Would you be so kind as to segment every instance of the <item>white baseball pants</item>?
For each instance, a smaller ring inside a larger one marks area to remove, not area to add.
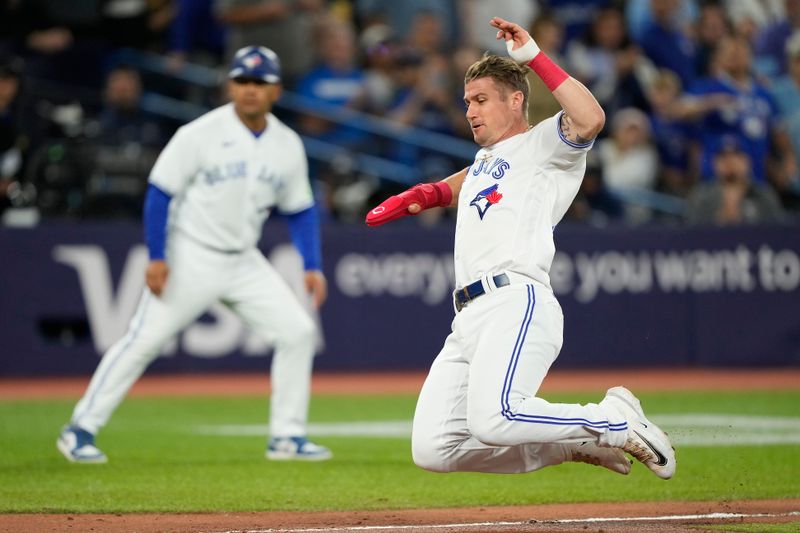
[[[305,436],[314,350],[315,325],[285,282],[256,248],[237,254],[225,254],[208,249],[180,235],[171,235],[167,257],[170,270],[165,289],[160,297],[156,297],[146,288],[126,334],[105,353],[84,395],[75,408],[71,422],[95,434],[105,425],[130,388],[170,339],[196,319],[214,302],[220,301],[236,313],[249,327],[274,345],[271,374],[270,436]]]
[[[566,461],[564,443],[593,441],[602,446],[621,446],[627,438],[627,424],[618,412],[607,412],[597,404],[562,404],[550,403],[536,395],[543,380],[559,352],[563,341],[563,313],[552,291],[542,285],[519,283],[516,275],[511,285],[496,288],[484,279],[485,294],[470,302],[453,320],[452,331],[432,365],[419,397],[413,422],[412,451],[414,461],[420,467],[437,472],[468,471],[503,473],[527,472]]]

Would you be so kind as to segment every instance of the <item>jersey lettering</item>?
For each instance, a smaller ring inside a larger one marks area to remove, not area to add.
[[[207,184],[212,186],[218,183],[229,180],[246,178],[247,172],[247,161],[240,161],[227,162],[224,166],[224,170],[219,166],[214,166],[209,168],[204,171],[204,177]]]
[[[266,166],[263,166],[257,177],[257,181],[261,183],[267,184],[272,186],[276,193],[283,190],[284,184],[280,177],[273,173],[267,170]]]
[[[246,176],[247,172],[247,161],[234,161],[226,164],[226,174],[228,179],[233,179],[242,178]]]
[[[499,180],[504,176],[506,171],[510,169],[510,164],[502,158],[495,158],[487,157],[476,160],[476,164],[472,165],[472,173],[475,177],[482,173]]]

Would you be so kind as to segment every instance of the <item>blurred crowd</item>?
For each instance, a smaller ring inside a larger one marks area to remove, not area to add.
[[[591,225],[664,223],[679,224],[736,224],[797,222],[800,205],[800,0],[6,0],[0,0],[0,213],[9,224],[17,212],[33,210],[43,218],[130,218],[140,216],[148,172],[159,152],[183,119],[141,104],[148,93],[207,108],[224,102],[223,90],[207,90],[192,83],[191,68],[200,65],[223,72],[233,51],[246,44],[260,44],[274,49],[281,57],[285,89],[302,102],[328,104],[321,109],[350,110],[343,122],[313,106],[277,108],[275,112],[303,136],[333,150],[309,150],[312,177],[327,218],[359,222],[370,205],[410,185],[375,170],[388,167],[405,169],[421,181],[439,180],[471,163],[458,147],[471,140],[462,99],[464,70],[485,52],[505,54],[504,42],[497,41],[487,21],[495,15],[526,25],[541,49],[591,90],[606,111],[606,127],[591,150],[584,184],[566,218]],[[558,112],[558,104],[532,72],[529,119],[533,124]],[[160,56],[169,75],[158,76],[135,61],[122,60],[121,49]],[[419,220],[428,224],[450,215],[434,209]],[[363,161],[381,161],[383,166],[363,165]]]

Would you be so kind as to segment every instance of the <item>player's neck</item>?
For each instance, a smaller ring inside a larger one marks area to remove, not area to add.
[[[515,122],[507,131],[496,140],[490,144],[491,146],[495,145],[519,134],[524,133],[528,130],[530,125],[524,120]]]
[[[266,128],[267,124],[267,120],[265,115],[260,115],[250,116],[241,114],[237,111],[237,115],[241,122],[251,131],[255,133],[263,132]]]

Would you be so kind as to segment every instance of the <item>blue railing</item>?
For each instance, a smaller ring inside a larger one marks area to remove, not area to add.
[[[441,153],[468,162],[472,160],[477,149],[474,144],[457,138],[406,125],[355,110],[332,105],[302,96],[285,90],[276,107],[292,112],[315,116],[332,122],[391,139]],[[127,49],[119,52],[117,61],[135,66],[140,69],[164,75],[211,90],[216,90],[224,78],[219,70],[195,64],[186,64],[177,70],[171,69],[167,60],[159,55]],[[355,171],[390,181],[403,184],[413,183],[425,178],[417,168],[377,156],[359,152],[350,152]],[[659,212],[675,215],[684,215],[686,202],[682,199],[647,189],[611,189],[611,193],[626,203],[644,206]],[[147,93],[141,105],[149,112],[182,121],[190,121],[208,110],[204,107],[153,93]],[[327,162],[343,153],[343,149],[334,144],[302,136],[309,158],[320,161]]]
[[[383,179],[402,184],[412,184],[421,180],[420,172],[414,167],[376,156],[358,152],[347,152],[352,161],[355,169],[362,173],[379,177]],[[207,107],[188,102],[184,102],[176,99],[148,91],[143,97],[140,103],[141,108],[149,113],[182,122],[190,121],[209,111]],[[342,154],[345,150],[335,144],[300,135],[309,157],[319,161],[328,162]]]

